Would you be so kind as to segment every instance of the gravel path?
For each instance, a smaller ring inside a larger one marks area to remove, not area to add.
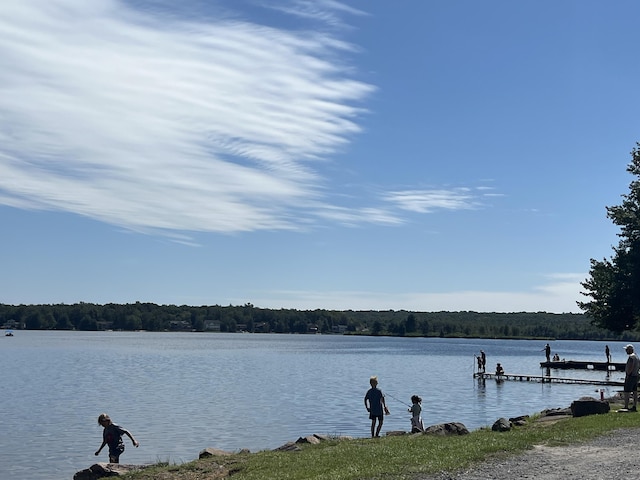
[[[587,480],[620,479],[627,477],[636,478],[640,472],[640,455],[638,451],[638,442],[640,438],[640,429],[620,429],[584,444],[554,447],[539,446],[522,454],[504,459],[494,459],[462,472],[454,474],[441,474],[433,476],[422,476],[415,480],[503,480],[526,479],[565,480]]]

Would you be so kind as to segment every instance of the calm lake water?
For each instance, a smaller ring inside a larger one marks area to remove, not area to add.
[[[93,455],[100,445],[102,429],[96,422],[101,411],[132,432],[141,445],[137,450],[125,436],[126,450],[121,459],[122,463],[184,462],[194,460],[205,446],[232,451],[271,449],[310,433],[368,437],[370,424],[363,402],[370,375],[378,376],[392,414],[385,419],[383,431],[410,429],[407,407],[412,393],[423,397],[423,419],[426,426],[449,421],[463,422],[470,430],[491,424],[498,418],[534,413],[547,408],[566,407],[581,395],[599,396],[597,386],[488,381],[483,385],[473,378],[475,356],[482,348],[488,356],[487,370],[492,372],[499,361],[508,373],[540,375],[544,341],[400,338],[307,335],[117,332],[54,332],[16,331],[14,336],[0,339],[0,360],[4,378],[0,403],[0,478],[16,480],[70,480],[74,473],[100,461],[109,461],[106,447],[98,458]],[[567,359],[604,361],[604,342],[551,341],[552,351]],[[553,371],[553,375],[575,378],[604,378],[605,372]],[[626,362],[623,343],[609,342],[614,362]],[[623,373],[613,373],[611,379],[622,379]]]

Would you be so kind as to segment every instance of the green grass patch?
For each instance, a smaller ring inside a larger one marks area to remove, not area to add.
[[[295,452],[264,451],[251,454],[239,454],[228,457],[216,457],[168,467],[154,467],[154,472],[146,471],[122,477],[141,480],[145,479],[189,480],[221,478],[222,470],[216,465],[224,465],[226,472],[232,472],[233,480],[350,480],[373,479],[412,479],[418,474],[431,474],[444,471],[453,472],[494,456],[506,456],[519,453],[538,445],[559,446],[580,443],[619,428],[640,428],[640,413],[619,414],[612,412],[607,414],[563,419],[553,422],[538,422],[533,419],[523,426],[514,428],[508,432],[494,432],[489,429],[482,429],[460,436],[411,435],[384,437],[378,439],[332,440],[325,441],[318,445],[301,445],[302,450]]]

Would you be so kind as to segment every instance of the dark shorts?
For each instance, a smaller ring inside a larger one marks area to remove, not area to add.
[[[636,390],[638,385],[639,377],[637,376],[626,376],[625,379],[624,388],[624,392],[632,392]]]
[[[109,448],[109,452],[110,462],[112,459],[115,464],[119,461],[119,457],[124,451],[125,450],[124,445],[121,445],[115,448]]]
[[[370,414],[369,417],[372,420],[376,419],[381,423],[383,422],[384,416],[385,415],[378,415]]]

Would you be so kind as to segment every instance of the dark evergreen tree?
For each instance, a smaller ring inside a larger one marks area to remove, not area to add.
[[[636,178],[630,184],[628,194],[622,195],[623,201],[619,206],[607,207],[607,216],[616,225],[620,227],[619,242],[611,259],[596,260],[591,259],[590,277],[581,284],[585,290],[584,295],[591,298],[590,302],[578,302],[579,306],[592,320],[595,325],[619,333],[625,330],[633,330],[637,326],[640,313],[640,143],[636,143],[636,147],[631,151],[632,159],[626,170]]]

